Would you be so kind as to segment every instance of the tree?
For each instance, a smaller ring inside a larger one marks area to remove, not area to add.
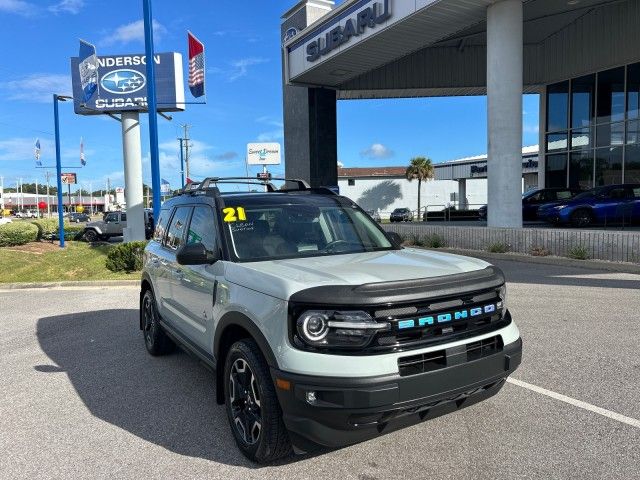
[[[406,178],[410,181],[417,179],[418,181],[418,215],[420,220],[421,202],[421,182],[434,178],[435,172],[432,162],[429,158],[421,157],[415,157],[411,159],[410,164],[406,170]]]

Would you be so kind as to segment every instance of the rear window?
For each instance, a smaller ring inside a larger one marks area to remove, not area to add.
[[[573,198],[573,194],[572,192],[567,190],[568,191],[558,191],[557,194],[557,199],[561,200]]]

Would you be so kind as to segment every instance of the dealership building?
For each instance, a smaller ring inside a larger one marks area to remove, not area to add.
[[[434,178],[420,184],[421,213],[442,211],[450,206],[460,210],[475,210],[486,204],[488,195],[487,172],[488,159],[486,154],[464,158],[434,164]],[[409,181],[406,177],[406,166],[360,167],[345,167],[339,166],[337,175],[340,194],[349,197],[366,210],[378,212],[384,219],[396,208],[409,208],[413,211],[417,211],[418,193],[418,181]],[[538,145],[522,148],[522,167],[521,188],[524,192],[538,187]]]
[[[487,174],[489,226],[522,227],[521,206],[522,178],[522,93],[539,93],[540,130],[537,186],[586,188],[606,184],[640,182],[640,8],[640,0],[347,0],[337,7],[330,0],[303,0],[283,15],[282,34],[286,176],[308,178],[313,185],[338,185],[336,101],[437,96],[488,95]]]

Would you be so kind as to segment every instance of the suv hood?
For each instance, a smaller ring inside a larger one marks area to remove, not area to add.
[[[354,285],[435,277],[467,272],[486,268],[490,264],[478,259],[440,252],[407,248],[402,250],[362,253],[243,263],[228,263],[225,274],[229,281],[286,300],[293,294],[300,290],[325,285]]]

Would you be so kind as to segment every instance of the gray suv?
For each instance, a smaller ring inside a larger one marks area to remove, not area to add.
[[[113,237],[123,236],[124,230],[127,226],[127,212],[119,211],[105,213],[102,220],[87,223],[82,237],[89,242],[95,242],[99,240],[107,240]],[[154,226],[152,210],[144,209],[145,234],[147,239],[151,238]]]
[[[335,448],[349,445],[471,405],[497,393],[520,363],[522,344],[519,332],[507,309],[505,281],[501,270],[475,258],[402,247],[396,234],[387,233],[352,201],[323,188],[311,188],[302,180],[287,180],[290,188],[277,190],[268,182],[265,193],[221,193],[217,186],[228,183],[255,183],[254,179],[211,178],[186,187],[183,193],[165,202],[153,236],[144,253],[139,324],[149,354],[166,355],[178,344],[215,370],[216,401],[225,405],[230,427],[240,450],[253,461],[268,462],[291,453],[309,452],[320,446]]]

